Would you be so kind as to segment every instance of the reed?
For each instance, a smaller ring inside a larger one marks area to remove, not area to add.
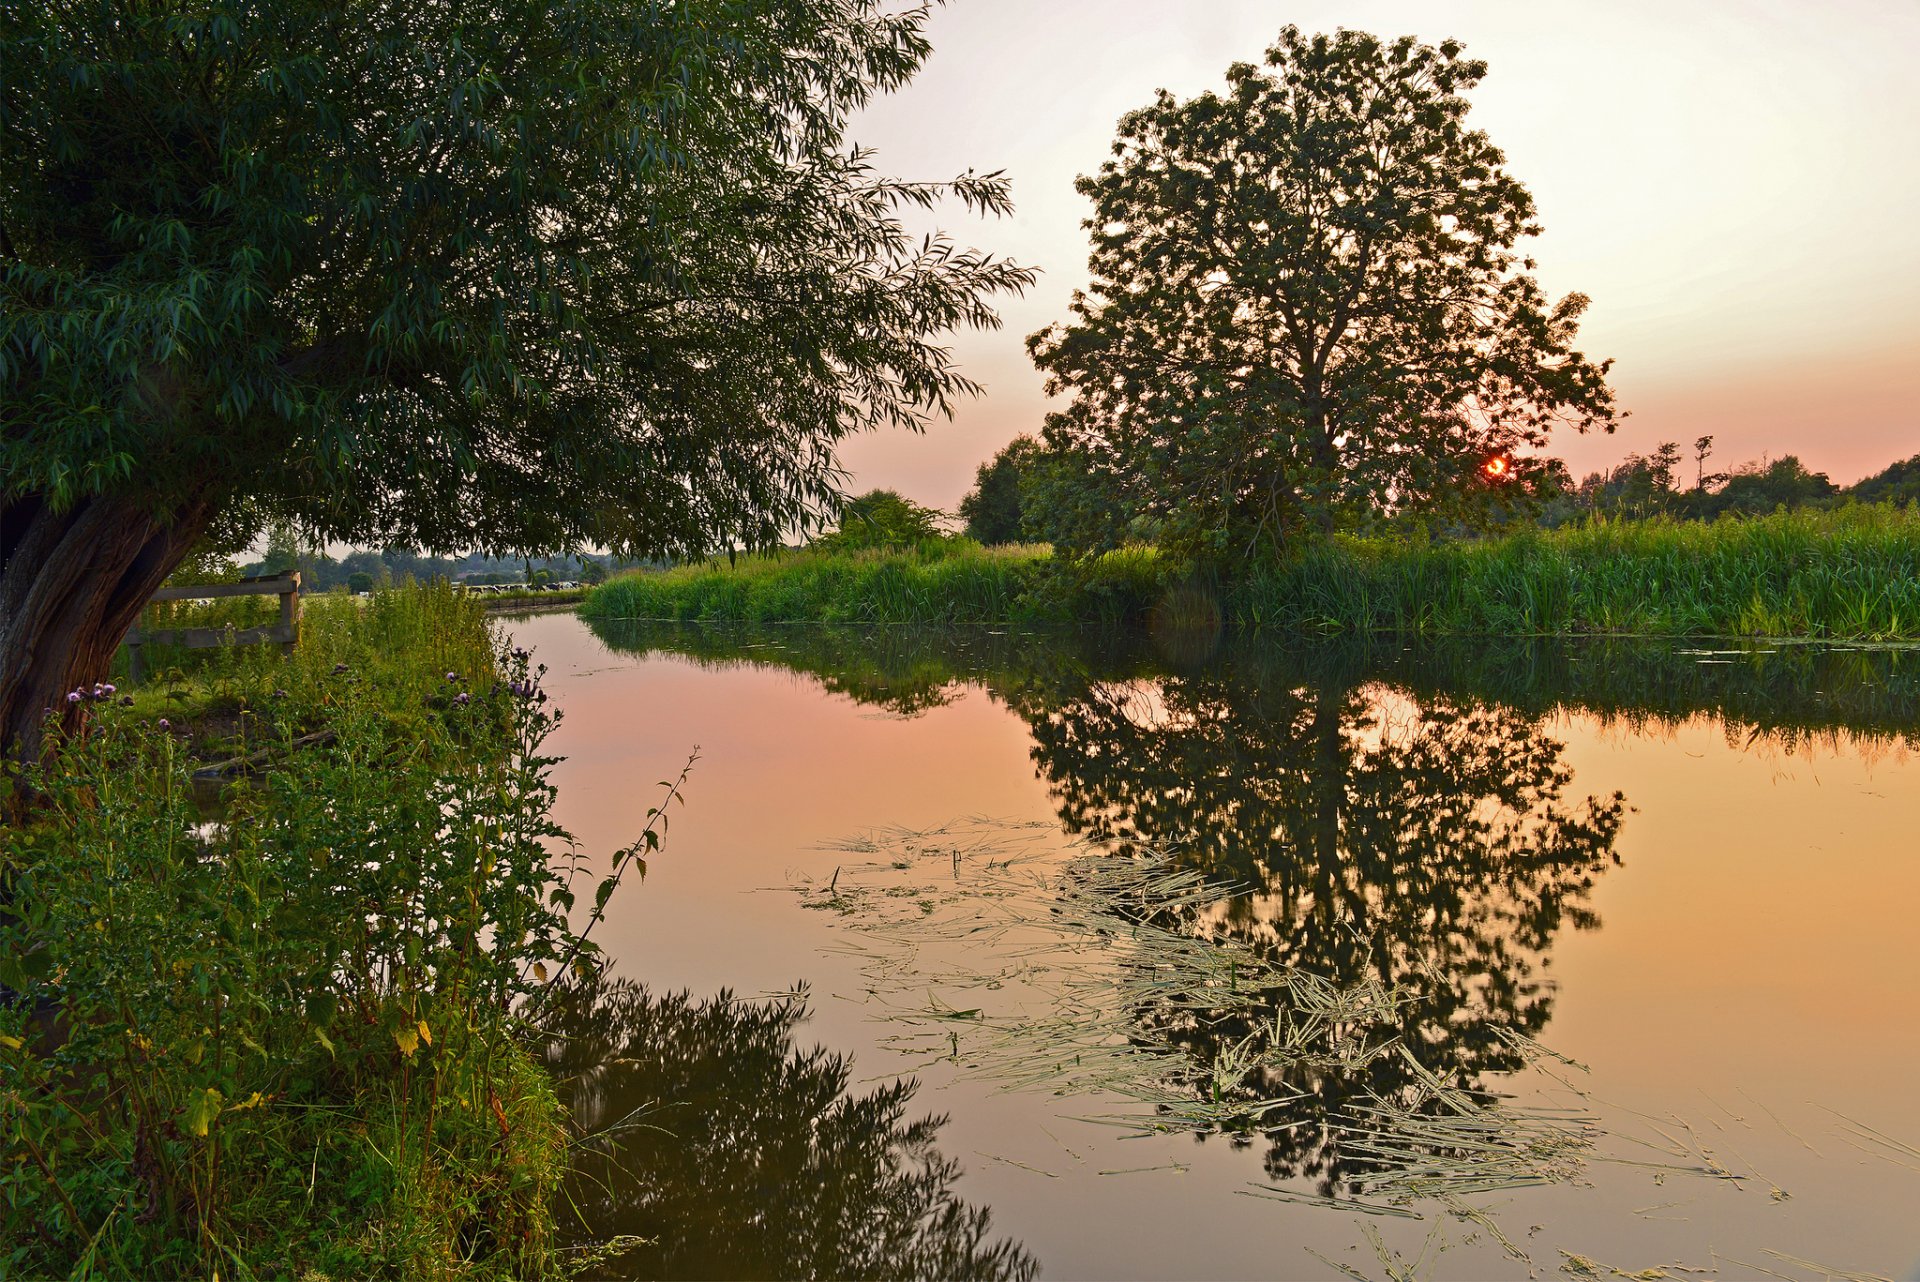
[[[1160,628],[1210,628],[1219,622],[1310,633],[1548,636],[1591,634],[1800,638],[1871,641],[1920,639],[1920,508],[1855,505],[1711,522],[1595,520],[1585,525],[1443,541],[1343,535],[1305,545],[1290,559],[1204,572],[1153,547],[1130,546],[1075,564],[1054,559],[1044,546],[984,548],[967,540],[931,540],[910,550],[838,552],[817,549],[623,575],[591,593],[582,610],[594,618],[763,623],[804,621],[868,624],[1022,624],[1147,623]]]
[[[1424,543],[1378,538],[1335,538],[1287,562],[1263,566],[1233,592],[1232,615],[1241,622],[1312,632],[1394,632],[1439,635],[1523,635],[1613,634],[1787,637],[1882,641],[1920,638],[1920,509],[1859,505],[1831,511],[1799,511],[1709,523],[1602,520],[1554,531],[1527,531],[1495,538]]]
[[[670,619],[687,621],[893,623],[949,624],[1011,621],[1033,613],[1039,583],[1053,563],[1046,548],[1025,546],[987,549],[966,540],[931,540],[915,548],[844,551],[806,550],[710,561],[662,571],[639,571],[617,577],[590,594],[582,609],[589,617]]]

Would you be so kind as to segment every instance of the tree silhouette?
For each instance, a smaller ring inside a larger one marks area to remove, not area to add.
[[[933,1147],[944,1116],[905,1120],[916,1083],[900,1080],[860,1096],[848,1094],[850,1061],[820,1049],[796,1050],[793,1029],[806,1016],[802,995],[768,1002],[737,1002],[727,993],[699,1002],[684,993],[655,996],[639,984],[614,980],[578,986],[561,993],[542,1018],[546,1062],[560,1080],[562,1099],[585,1135],[611,1130],[589,1144],[569,1177],[565,1197],[580,1213],[579,1237],[593,1242],[617,1233],[647,1240],[607,1266],[612,1276],[643,1278],[1031,1279],[1038,1270],[1035,1259],[1014,1241],[989,1238],[990,1214],[952,1196],[960,1168]]]
[[[1225,668],[1153,679],[1021,686],[1010,699],[1035,733],[1034,755],[1068,830],[1123,849],[1138,845],[1175,848],[1179,859],[1238,889],[1226,903],[1185,923],[1197,932],[1250,945],[1266,958],[1346,986],[1375,982],[1406,995],[1393,1032],[1426,1070],[1462,1088],[1522,1063],[1510,1034],[1532,1037],[1546,1027],[1553,1005],[1546,958],[1560,929],[1598,924],[1587,901],[1596,879],[1613,863],[1625,798],[1569,800],[1564,747],[1527,714],[1469,697],[1413,699],[1382,686],[1300,682],[1278,665],[1260,672]],[[1313,1061],[1291,1070],[1258,1070],[1236,1089],[1248,1102],[1299,1093],[1300,1100],[1256,1124],[1269,1133],[1268,1169],[1273,1178],[1315,1177],[1329,1193],[1367,1166],[1342,1152],[1337,1133],[1351,1106],[1377,1097],[1411,1104],[1419,1096],[1418,1077],[1402,1057],[1387,1055],[1335,1070]],[[1139,1011],[1140,1023],[1206,1063],[1269,1028],[1276,1011],[1258,1007],[1196,1012],[1171,1003]]]

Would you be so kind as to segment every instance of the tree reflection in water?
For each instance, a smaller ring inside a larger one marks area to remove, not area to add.
[[[960,1168],[933,1147],[944,1117],[906,1118],[915,1083],[903,1080],[862,1095],[848,1094],[849,1060],[820,1049],[796,1050],[793,1031],[806,1012],[801,995],[776,1001],[692,1000],[686,993],[657,996],[635,983],[613,980],[578,986],[556,997],[543,1018],[547,1060],[561,1082],[562,1097],[582,1133],[597,1137],[577,1159],[565,1192],[580,1219],[573,1227],[584,1243],[629,1234],[647,1241],[604,1266],[602,1275],[635,1278],[882,1278],[1031,1279],[1036,1261],[1018,1243],[989,1237],[990,1212],[952,1196]]]
[[[1273,1179],[1312,1179],[1325,1193],[1353,1190],[1379,1163],[1344,1140],[1360,1109],[1376,1104],[1418,1109],[1433,1093],[1408,1058],[1447,1086],[1484,1091],[1491,1075],[1516,1071],[1553,1012],[1547,960],[1560,930],[1596,925],[1589,894],[1616,856],[1625,798],[1575,796],[1563,745],[1547,728],[1559,707],[1590,706],[1601,716],[1673,718],[1734,702],[1763,723],[1795,724],[1817,706],[1804,699],[1776,708],[1780,658],[1756,659],[1753,672],[1697,665],[1673,648],[1587,652],[1529,645],[1407,648],[1363,641],[1281,645],[1246,639],[1185,654],[1126,638],[1081,637],[1064,644],[978,633],[865,634],[806,628],[764,635],[690,629],[623,629],[600,629],[615,648],[665,648],[711,663],[775,664],[814,673],[836,691],[912,715],[975,683],[1016,712],[1032,730],[1034,759],[1067,831],[1114,848],[1166,848],[1234,893],[1178,925],[1349,988],[1377,984],[1402,996],[1395,1023],[1368,1040],[1398,1039],[1407,1051],[1336,1067],[1325,1055],[1254,1069],[1236,1089],[1247,1103],[1297,1096],[1286,1108],[1227,1127],[1237,1144],[1264,1138]],[[1179,999],[1134,1012],[1141,1041],[1183,1048],[1197,1065],[1220,1064],[1224,1052],[1258,1055],[1274,1027],[1275,1003],[1196,1011]]]
[[[1392,1032],[1425,1070],[1452,1086],[1472,1088],[1523,1063],[1516,1041],[1542,1031],[1553,1009],[1546,959],[1559,929],[1596,924],[1587,898],[1598,877],[1618,860],[1614,845],[1626,808],[1624,797],[1571,799],[1564,748],[1535,717],[1469,696],[1409,696],[1382,686],[1231,667],[1142,679],[1072,678],[1013,683],[999,690],[1033,730],[1033,755],[1069,831],[1111,846],[1172,848],[1180,861],[1241,890],[1184,923],[1197,934],[1247,945],[1265,959],[1351,987],[1371,980],[1406,995]],[[1256,1069],[1237,1088],[1248,1103],[1296,1094],[1296,1102],[1261,1119],[1271,1178],[1310,1177],[1331,1193],[1371,1166],[1341,1148],[1354,1106],[1381,1099],[1413,1107],[1430,1092],[1403,1055],[1381,1055],[1337,1070],[1317,1062]],[[1215,1063],[1227,1048],[1259,1050],[1276,1011],[1253,1005],[1197,1012],[1173,1002],[1137,1012],[1149,1039],[1181,1046],[1200,1064]],[[1251,1122],[1234,1137],[1252,1143]]]

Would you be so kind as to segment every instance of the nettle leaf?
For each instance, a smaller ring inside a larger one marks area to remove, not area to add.
[[[224,1098],[219,1089],[208,1087],[191,1096],[184,1117],[184,1128],[189,1134],[203,1139],[208,1135],[210,1126],[221,1110]]]
[[[338,1009],[338,997],[333,991],[321,989],[311,992],[307,995],[304,1005],[307,1017],[315,1026],[323,1028],[331,1025],[336,1017]]]

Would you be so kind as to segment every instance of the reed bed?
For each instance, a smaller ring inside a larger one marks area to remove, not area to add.
[[[582,611],[592,617],[756,622],[823,621],[827,622],[944,624],[1007,621],[1015,618],[1050,556],[1044,548],[1018,547],[987,549],[963,540],[932,541],[917,548],[843,552],[812,550],[749,556],[618,576],[591,593]]]
[[[1263,567],[1233,593],[1232,615],[1247,623],[1308,631],[1480,635],[1640,634],[1644,635],[1790,637],[1878,641],[1920,639],[1920,508],[1857,505],[1830,511],[1807,510],[1705,523],[1664,520],[1594,522],[1553,531],[1528,531],[1493,538],[1416,543],[1391,539],[1341,538],[1315,546],[1291,561]]]
[[[807,550],[623,575],[589,594],[582,612],[597,618],[763,623],[804,621],[867,624],[1064,624],[1149,622],[1162,629],[1234,624],[1310,633],[1376,633],[1481,636],[1614,635],[1799,638],[1876,642],[1920,640],[1920,506],[1853,505],[1712,522],[1596,520],[1580,526],[1447,540],[1344,536],[1308,544],[1285,560],[1219,567],[1205,573],[1152,547],[1127,546],[1081,562],[1057,561],[1043,545],[985,548],[964,539],[934,539],[914,549],[855,552]]]
[[[859,624],[1069,624],[1080,621],[1123,622],[1141,618],[1164,595],[1172,564],[1152,548],[1124,548],[1075,566],[1056,560],[1044,544],[984,548],[968,539],[931,539],[914,548],[847,551],[812,549],[716,560],[660,571],[640,570],[619,576],[591,592],[581,610],[589,618],[761,623],[816,622]]]

